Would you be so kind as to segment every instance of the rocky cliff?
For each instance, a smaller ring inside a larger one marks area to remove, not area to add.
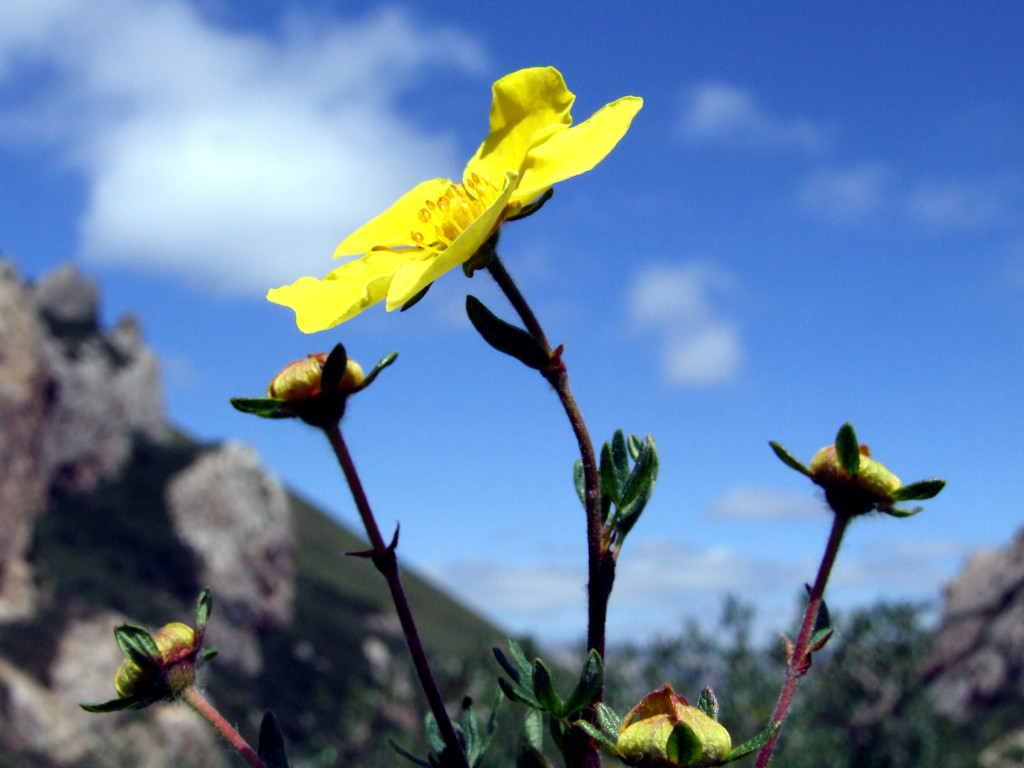
[[[111,716],[87,715],[76,703],[109,699],[120,655],[111,628],[126,621],[155,627],[174,619],[188,620],[199,588],[212,586],[216,605],[206,638],[220,650],[204,684],[229,717],[250,730],[268,707],[276,710],[299,765],[310,759],[328,765],[366,760],[382,731],[407,732],[422,716],[383,584],[365,562],[342,559],[340,552],[363,549],[366,544],[287,492],[261,465],[252,449],[239,444],[201,446],[173,432],[164,419],[158,363],[135,319],[123,318],[112,329],[101,328],[97,285],[68,265],[28,285],[10,261],[0,260],[0,766],[221,766],[232,761],[193,713],[165,705]],[[437,628],[444,627],[448,652],[482,658],[498,635],[491,627],[409,574],[407,591],[422,604],[421,627],[428,644],[440,650]],[[460,697],[469,685],[462,660],[445,662],[459,683],[450,693]],[[386,693],[369,693],[382,684]]]

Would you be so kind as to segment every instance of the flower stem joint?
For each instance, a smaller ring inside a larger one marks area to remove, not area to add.
[[[868,446],[858,443],[855,432],[850,424],[844,424],[837,434],[835,444],[823,447],[814,456],[808,468],[777,443],[770,443],[777,456],[789,466],[807,476],[824,490],[826,499],[835,514],[850,518],[876,510],[895,517],[907,517],[921,511],[921,506],[910,510],[898,509],[895,505],[899,502],[930,499],[937,495],[946,483],[937,477],[906,485],[884,465],[872,458]]]

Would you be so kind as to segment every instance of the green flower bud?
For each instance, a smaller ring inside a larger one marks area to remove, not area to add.
[[[198,650],[194,630],[183,623],[174,622],[164,626],[152,636],[158,650],[158,669],[144,669],[129,658],[123,661],[116,672],[114,683],[119,697],[124,698],[130,696],[150,693],[164,687],[174,694],[179,694],[195,682],[195,658]]]
[[[732,747],[730,734],[723,726],[696,707],[688,705],[686,699],[673,693],[670,683],[666,683],[663,687],[648,694],[626,715],[622,722],[616,747],[627,763],[651,768],[682,768],[715,764],[727,755]],[[693,733],[700,750],[688,756],[670,755],[669,740],[674,729],[681,723]]]

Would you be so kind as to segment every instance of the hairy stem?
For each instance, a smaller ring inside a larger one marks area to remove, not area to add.
[[[598,464],[593,446],[586,424],[570,387],[566,367],[561,358],[561,347],[553,351],[537,318],[496,253],[493,253],[487,269],[521,319],[526,329],[551,355],[551,365],[541,372],[554,389],[570,422],[578,444],[584,475],[586,524],[588,561],[588,620],[587,645],[605,659],[605,630],[608,604],[615,576],[615,558],[603,545],[603,522],[600,510]],[[588,739],[583,746],[582,764],[591,768],[600,765],[600,753],[597,744]],[[600,701],[604,695],[599,689],[596,700]]]
[[[335,453],[349,486],[372,547],[368,555],[378,570],[386,579],[420,683],[445,743],[448,760],[445,764],[468,768],[468,764],[457,739],[455,731],[435,681],[402,584],[396,557],[397,531],[391,545],[386,544],[380,532],[354,464],[343,438],[339,424],[324,428],[325,432]]]
[[[232,746],[252,768],[267,768],[264,764],[240,734],[231,726],[199,691],[195,686],[189,686],[183,694],[184,701],[212,725]]]
[[[798,681],[806,673],[809,662],[807,651],[823,598],[824,592],[850,518],[840,514],[835,514],[831,531],[808,602],[797,639],[792,649],[786,670],[786,676],[780,696],[769,724],[783,723],[791,705]],[[780,731],[778,729],[770,740],[762,746],[758,754],[755,768],[766,768]]]

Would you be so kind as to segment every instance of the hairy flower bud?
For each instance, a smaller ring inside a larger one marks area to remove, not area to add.
[[[688,705],[686,699],[673,693],[670,683],[666,683],[663,687],[646,695],[623,719],[616,746],[617,750],[629,764],[655,768],[681,768],[714,764],[723,758],[732,749],[731,736],[725,728],[698,708]],[[674,755],[669,743],[673,730],[680,724],[689,729],[699,744],[699,755],[695,746],[692,755]]]
[[[153,686],[165,686],[172,693],[180,693],[195,682],[195,661],[197,650],[194,629],[182,623],[174,622],[164,626],[152,636],[158,650],[157,668],[144,669],[129,657],[122,662],[115,675],[115,689],[121,698],[148,692]]]
[[[885,497],[902,486],[900,479],[882,464],[870,458],[870,451],[866,445],[859,445],[860,454],[858,474],[853,478],[848,477],[840,463],[835,445],[829,445],[819,450],[810,463],[810,468],[813,478],[820,484],[851,484],[872,496]]]
[[[293,402],[309,399],[322,393],[321,378],[324,364],[328,358],[328,353],[309,354],[306,359],[291,362],[275,376],[268,386],[267,395],[272,398]],[[353,360],[347,359],[345,372],[333,391],[348,392],[354,391],[363,383],[365,376],[361,366]]]

